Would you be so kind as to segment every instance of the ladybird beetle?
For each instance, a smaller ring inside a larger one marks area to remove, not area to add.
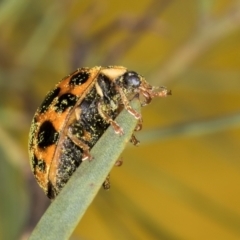
[[[139,123],[135,130],[140,130],[142,122],[141,114],[135,111],[128,103],[134,98],[138,98],[142,106],[150,103],[151,99],[155,97],[163,97],[171,93],[163,87],[154,87],[147,83],[145,79],[137,73],[120,66],[114,66],[102,67],[99,66],[91,68],[83,67],[62,79],[53,90],[48,93],[43,102],[37,110],[32,121],[29,138],[29,151],[31,168],[38,183],[43,189],[45,193],[50,199],[54,199],[62,189],[81,162],[88,159],[92,159],[90,152],[91,149],[101,137],[105,130],[111,125],[116,134],[123,135],[123,130],[114,119],[124,108],[137,119]],[[139,142],[133,135],[130,141],[135,145]],[[108,186],[108,180],[104,186]]]

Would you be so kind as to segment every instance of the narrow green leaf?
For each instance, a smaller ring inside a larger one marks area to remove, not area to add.
[[[59,195],[50,206],[37,225],[29,239],[31,240],[42,239],[48,240],[52,239],[56,239],[60,240],[69,238],[88,207],[91,203],[100,188],[106,177],[124,149],[126,144],[129,140],[136,125],[137,121],[134,117],[125,110],[115,119],[124,131],[124,136],[118,136],[110,126],[108,129],[91,151],[91,153],[94,158],[91,162],[87,161],[83,162],[70,179]],[[140,105],[138,100],[134,100],[131,104],[140,113]]]

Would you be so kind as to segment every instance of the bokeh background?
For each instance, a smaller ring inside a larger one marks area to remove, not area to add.
[[[29,166],[27,148],[28,134],[32,116],[46,94],[58,81],[78,67],[101,65],[123,65],[144,75],[151,84],[167,86],[174,94],[170,97],[156,100],[143,110],[144,130],[136,135],[142,144],[136,148],[129,144],[122,155],[124,162],[123,167],[113,169],[111,176],[112,187],[110,191],[100,190],[84,217],[73,234],[72,239],[94,240],[99,239],[109,240],[170,239],[219,239],[240,239],[240,0],[151,0],[126,1],[94,0],[85,1],[69,0],[38,1],[24,0],[0,0],[0,7],[0,201],[0,239],[26,239],[50,203],[33,179]]]

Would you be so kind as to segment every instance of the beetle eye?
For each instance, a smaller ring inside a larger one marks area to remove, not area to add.
[[[136,88],[140,86],[141,82],[139,75],[135,72],[131,71],[126,72],[123,76],[123,82],[126,87],[129,87]]]

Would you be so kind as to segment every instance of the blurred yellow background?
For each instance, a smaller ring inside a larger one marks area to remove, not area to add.
[[[90,240],[101,239],[105,240],[186,239],[196,240],[209,239],[227,240],[240,239],[240,0],[201,0],[197,1],[161,0],[120,1],[98,0],[83,1],[71,0],[40,1],[20,0],[1,0],[0,5],[0,155],[0,239],[26,239],[50,202],[35,182],[30,171],[27,149],[28,134],[32,116],[48,91],[63,77],[79,67],[101,65],[122,65],[143,75],[152,84],[166,86],[173,91],[173,96],[163,99],[155,99],[151,105],[143,109],[144,125],[143,131],[136,134],[142,145],[136,148],[129,144],[122,155],[124,162],[123,167],[113,169],[111,176],[112,189],[106,193],[102,188],[72,236],[73,240],[77,239]]]

